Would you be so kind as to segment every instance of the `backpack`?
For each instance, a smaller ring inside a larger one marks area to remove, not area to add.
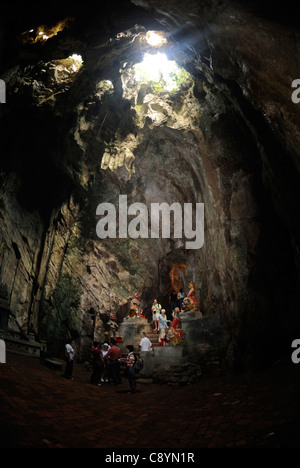
[[[136,373],[140,372],[140,370],[141,370],[143,366],[143,362],[140,356],[138,356],[134,354],[135,360],[134,365],[134,369]]]

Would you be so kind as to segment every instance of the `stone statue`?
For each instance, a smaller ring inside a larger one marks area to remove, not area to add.
[[[189,282],[191,283],[189,285],[190,289],[188,293],[187,297],[190,301],[190,307],[192,307],[188,310],[199,310],[199,305],[197,300],[195,291],[193,282]]]
[[[187,297],[183,299],[182,307],[181,309],[181,313],[184,313],[189,311],[192,310],[192,306],[193,307],[189,298]]]
[[[116,318],[114,314],[112,313],[110,313],[110,319],[107,323],[107,324],[109,327],[110,338],[115,338],[118,330],[118,325],[116,322]]]
[[[171,328],[172,328],[176,329],[181,327],[180,316],[180,311],[178,307],[177,307],[173,310],[172,317],[173,315],[173,320],[171,324]]]
[[[140,314],[140,302],[138,299],[138,295],[137,292],[132,300],[131,299],[129,313],[128,317],[138,317]]]
[[[173,318],[173,320],[169,331],[168,332],[168,338],[170,345],[175,346],[183,344],[185,337],[185,335],[181,328],[180,316],[180,312],[178,307],[176,308],[175,308],[172,314]]]

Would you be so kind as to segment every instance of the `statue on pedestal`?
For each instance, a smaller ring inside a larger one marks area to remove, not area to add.
[[[189,285],[190,289],[188,293],[187,297],[190,301],[190,306],[192,307],[188,310],[194,310],[192,311],[199,310],[199,305],[197,300],[195,291],[193,282],[189,282],[191,283]]]
[[[180,314],[180,310],[177,306],[172,313],[173,319],[170,330],[168,332],[168,337],[170,345],[175,346],[182,344],[183,344],[185,336],[185,335],[181,328]]]
[[[130,305],[128,317],[130,318],[139,316],[141,312],[140,307],[140,302],[138,299],[139,295],[136,293],[133,299],[131,300]]]
[[[118,329],[118,325],[116,322],[116,318],[114,314],[112,313],[110,313],[110,319],[107,323],[107,324],[109,328],[110,339],[112,338],[116,338],[116,336]]]

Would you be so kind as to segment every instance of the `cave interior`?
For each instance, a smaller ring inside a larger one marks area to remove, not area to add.
[[[299,330],[300,287],[299,213],[300,205],[300,157],[299,106],[293,102],[291,84],[299,71],[300,35],[294,7],[282,2],[195,1],[113,0],[107,2],[77,4],[73,2],[30,2],[22,14],[17,12],[13,2],[6,6],[1,19],[0,77],[6,85],[6,101],[0,104],[1,133],[0,188],[0,267],[1,327],[15,330],[25,335],[33,331],[38,339],[45,340],[50,351],[60,353],[67,337],[76,338],[82,357],[93,340],[102,338],[111,312],[121,321],[126,316],[128,303],[137,291],[148,315],[155,297],[167,308],[170,290],[183,288],[186,294],[189,282],[193,281],[203,317],[218,316],[223,328],[224,344],[221,357],[224,362],[239,361],[244,367],[267,365],[290,354],[291,343]],[[155,203],[204,204],[204,245],[198,249],[187,249],[184,239],[174,236],[175,217],[171,224],[170,236],[156,238],[144,237],[98,238],[96,230],[98,204],[109,203],[118,206],[119,195],[127,195],[128,204],[139,203],[149,207]]]

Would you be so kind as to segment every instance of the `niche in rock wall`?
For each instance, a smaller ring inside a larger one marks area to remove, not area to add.
[[[169,312],[170,305],[169,301],[170,295],[173,290],[177,292],[182,288],[186,295],[187,294],[190,281],[194,281],[194,277],[195,267],[194,269],[195,261],[194,254],[186,250],[178,251],[171,252],[166,256],[160,260],[158,273],[159,281],[157,298],[165,309]]]
[[[171,283],[171,290],[175,290],[177,292],[181,289],[185,290],[185,283],[186,265],[182,263],[178,264],[173,265],[169,274]]]

